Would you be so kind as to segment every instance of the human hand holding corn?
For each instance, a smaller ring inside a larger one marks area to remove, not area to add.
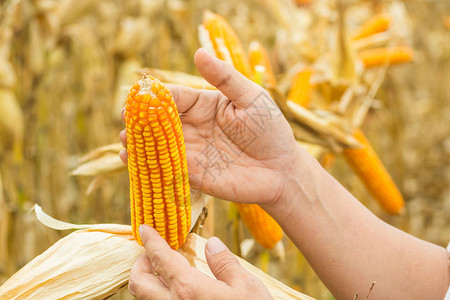
[[[258,203],[279,223],[285,232],[305,256],[320,278],[337,299],[351,299],[356,294],[366,295],[372,283],[377,282],[370,295],[375,299],[441,299],[450,281],[447,251],[443,248],[413,237],[383,222],[370,212],[329,174],[321,167],[319,163],[296,143],[288,123],[263,89],[236,71],[229,65],[209,55],[202,49],[195,54],[195,62],[200,73],[208,82],[217,87],[219,91],[198,90],[177,86],[170,87],[180,112],[186,144],[186,157],[192,186],[214,196],[241,203]],[[246,274],[240,266],[233,261],[231,254],[216,238],[210,239],[206,247],[206,254],[211,270],[218,280],[207,281],[202,275],[197,273],[150,228],[146,226],[141,234],[147,253],[135,263],[130,281],[130,291],[140,299],[202,298],[261,299],[271,297],[256,278]],[[210,247],[217,248],[220,244],[223,250],[208,252]],[[126,146],[126,133],[121,132],[122,143]],[[121,157],[125,163],[127,158],[126,152],[122,150]],[[249,283],[239,286],[235,285],[236,280]],[[216,159],[211,163],[212,154]]]
[[[129,291],[139,299],[249,299],[272,299],[267,289],[261,281],[242,267],[227,247],[217,238],[208,239],[205,249],[206,258],[212,272],[217,280],[212,279],[190,265],[186,259],[179,253],[172,250],[163,238],[151,227],[147,225],[142,225],[139,230],[146,252],[137,259],[132,269],[129,284]]]
[[[195,62],[200,73],[210,83],[218,88],[218,91],[199,90],[181,86],[169,86],[180,113],[186,147],[186,154],[191,186],[211,195],[235,202],[268,204],[275,203],[284,191],[286,185],[285,181],[292,168],[299,152],[290,126],[266,91],[261,87],[239,73],[230,65],[213,57],[201,48],[195,55]],[[122,142],[126,148],[126,133],[124,129],[120,135]],[[123,161],[127,161],[127,151],[123,150],[120,155]]]

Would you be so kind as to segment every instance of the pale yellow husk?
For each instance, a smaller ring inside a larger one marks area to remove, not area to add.
[[[38,219],[47,226],[60,230],[77,228],[78,230],[61,239],[43,253],[22,268],[0,287],[0,299],[105,299],[127,285],[131,268],[136,258],[144,252],[144,248],[135,241],[132,235],[131,226],[114,224],[77,225],[56,220],[44,213],[40,207],[36,205],[35,209]],[[213,277],[205,258],[204,251],[206,240],[198,235],[190,233],[186,242],[178,251],[196,268],[208,276]],[[294,290],[274,279],[242,259],[238,258],[242,266],[261,279],[275,299],[313,299]],[[193,213],[204,206],[204,201],[197,201],[193,207]]]

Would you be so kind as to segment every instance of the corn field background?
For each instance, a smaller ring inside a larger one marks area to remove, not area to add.
[[[339,155],[329,171],[374,213],[387,222],[422,239],[444,246],[450,242],[450,39],[450,1],[326,0],[296,1],[254,0],[234,1],[191,0],[107,0],[101,1],[79,0],[11,0],[0,2],[0,285],[20,268],[67,233],[51,230],[38,223],[30,208],[37,203],[54,218],[75,223],[130,223],[128,175],[124,170],[95,177],[71,175],[83,155],[95,148],[118,141],[118,133],[125,127],[119,116],[127,91],[135,79],[138,70],[147,67],[197,74],[192,57],[200,46],[197,32],[204,10],[208,9],[225,17],[237,33],[246,48],[252,40],[259,40],[268,51],[278,80],[285,83],[292,66],[335,55],[335,51],[326,47],[329,37],[317,29],[338,30],[338,5],[346,6],[345,23],[349,32],[376,13],[386,10],[392,15],[402,38],[415,51],[414,62],[389,67],[383,75],[381,87],[362,127],[405,198],[405,212],[398,216],[391,216],[383,212],[371,197],[357,177]],[[333,299],[296,248],[285,238],[286,257],[282,260],[272,253],[258,248],[247,257],[249,261],[290,286],[318,299]],[[204,237],[216,235],[237,253],[242,239],[250,237],[227,202],[216,200],[209,205],[209,216],[201,232]],[[129,299],[128,291],[122,291],[115,299]]]

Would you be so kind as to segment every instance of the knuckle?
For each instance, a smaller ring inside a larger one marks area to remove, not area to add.
[[[236,259],[232,256],[224,256],[216,262],[214,266],[213,266],[216,271],[216,275],[220,277],[223,273],[224,273],[232,266],[236,263]]]
[[[189,300],[196,299],[195,293],[193,288],[191,288],[191,285],[187,283],[183,283],[179,285],[178,286],[175,290],[175,299],[184,300]]]
[[[244,290],[251,295],[260,291],[262,283],[254,276],[250,274],[245,274],[247,275],[242,276],[241,281],[242,286],[243,284],[243,290]]]
[[[135,296],[137,295],[138,285],[138,284],[135,277],[134,273],[131,273],[128,285],[128,289],[131,295]]]

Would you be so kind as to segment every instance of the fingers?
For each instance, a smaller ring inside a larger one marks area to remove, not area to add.
[[[127,164],[127,158],[128,158],[127,154],[127,150],[125,149],[123,149],[119,152],[119,156],[122,161],[126,166]]]
[[[253,82],[237,71],[229,64],[221,60],[214,57],[201,47],[195,54],[194,59],[197,68],[201,75],[211,84],[217,88],[234,103],[236,107],[245,108],[264,91],[259,85]]]
[[[124,148],[128,147],[127,146],[127,140],[126,129],[125,129],[121,131],[119,135],[119,137]]]
[[[119,137],[124,148],[127,148],[127,144],[126,129],[125,129],[120,132]],[[126,166],[127,164],[127,151],[128,150],[124,149],[119,152],[119,156],[122,161]]]
[[[184,113],[190,109],[198,100],[200,96],[200,93],[205,91],[185,86],[178,85],[172,84],[165,84],[171,92],[177,107],[179,113]]]
[[[161,237],[157,231],[148,225],[141,225],[139,228],[140,235],[144,246],[145,247],[147,256],[151,262],[154,271],[158,273],[166,283],[170,286],[174,284],[177,285],[182,281],[190,277],[192,272],[192,268],[184,257],[176,251],[172,250],[165,240]]]
[[[247,276],[248,272],[241,266],[236,258],[226,246],[216,237],[213,237],[207,240],[205,250],[206,258],[209,266],[212,272],[217,279],[226,283],[231,286],[238,284],[242,281],[242,278]]]
[[[132,295],[139,299],[170,299],[170,292],[168,287],[160,280],[154,275],[155,273],[152,267],[151,263],[145,254],[138,257],[131,270],[129,284],[128,288]]]
[[[121,112],[121,117],[123,122],[125,122],[125,114],[126,106],[124,106]]]

